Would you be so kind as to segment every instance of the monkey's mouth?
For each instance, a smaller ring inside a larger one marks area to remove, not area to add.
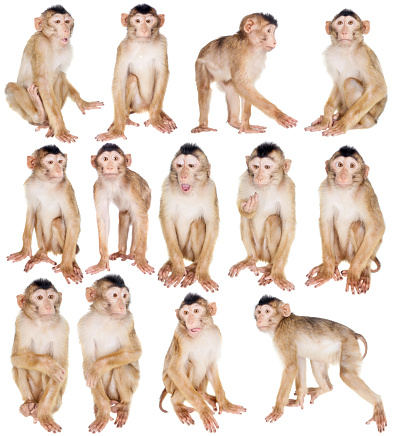
[[[200,332],[202,330],[199,328],[192,328],[194,329],[190,329],[191,333],[195,334]]]
[[[69,40],[67,39],[69,38],[65,38],[61,39],[62,44],[65,45],[67,44]]]
[[[183,184],[181,184],[181,187],[184,192],[186,192],[190,190],[191,185]]]

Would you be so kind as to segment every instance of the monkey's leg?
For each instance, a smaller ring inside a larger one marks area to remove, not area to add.
[[[98,228],[99,246],[100,258],[99,263],[88,268],[84,271],[88,274],[95,274],[104,270],[110,270],[109,262],[108,245],[109,229],[110,225],[109,206],[109,202],[104,204],[100,204],[100,211],[96,203],[97,226]]]
[[[195,410],[193,408],[185,406],[183,403],[184,403],[185,399],[178,389],[176,389],[171,397],[171,402],[173,406],[175,412],[178,418],[181,422],[182,423],[184,423],[188,425],[194,425],[195,422],[191,416],[190,413],[191,413]]]
[[[131,214],[126,210],[124,211],[119,211],[118,242],[118,251],[110,255],[109,258],[111,260],[115,260],[120,257],[123,262],[127,259],[131,259],[134,260],[134,255],[126,256],[127,247],[127,243],[130,225],[131,225]]]
[[[312,373],[313,373],[315,379],[318,384],[319,388],[308,388],[307,395],[310,395],[311,397],[310,403],[313,404],[317,397],[325,393],[330,392],[333,388],[328,375],[328,364],[325,362],[311,360]]]
[[[307,392],[306,383],[306,359],[299,357],[298,360],[298,371],[295,382],[296,386],[296,390],[295,394],[297,395],[297,399],[289,399],[287,406],[292,407],[296,407],[300,406],[303,410],[304,400],[305,396]]]
[[[52,433],[60,432],[62,428],[55,422],[52,416],[53,411],[57,403],[58,398],[62,385],[61,383],[56,383],[53,379],[49,379],[48,383],[42,395],[38,404],[37,415],[34,422],[38,422],[49,432],[54,432]]]
[[[35,397],[33,393],[27,376],[28,374],[27,370],[19,368],[13,368],[13,375],[16,383],[21,393],[24,403],[20,406],[19,410],[22,415],[26,417],[31,416],[35,417],[37,414],[38,401]]]
[[[206,234],[206,230],[205,221],[199,219],[192,222],[190,228],[189,244],[185,244],[190,247],[187,252],[184,254],[186,258],[193,260],[197,259],[202,249],[204,242]],[[198,263],[194,262],[186,268],[186,273],[181,283],[181,287],[186,287],[193,284],[197,281],[196,270]]]
[[[241,100],[242,104],[241,125],[238,133],[265,133],[266,129],[267,128],[262,126],[256,125],[250,125],[249,122],[251,115],[251,108],[252,106],[250,102],[246,99],[242,97]]]
[[[345,343],[341,354],[340,369],[340,378],[353,390],[364,399],[374,406],[373,417],[366,422],[370,425],[370,422],[375,421],[379,432],[384,431],[387,424],[387,422],[381,397],[373,392],[358,375],[358,369],[361,359],[359,348],[354,346],[354,349],[350,349],[350,344],[346,347]]]
[[[11,82],[7,84],[5,91],[6,97],[10,107],[17,112],[20,116],[26,120],[31,124],[36,125],[42,124],[45,120],[46,114],[39,111],[35,104],[36,100],[35,96],[33,100],[32,96],[37,95],[33,89],[31,89],[31,93],[22,86],[16,83]],[[39,95],[37,98],[41,101]],[[42,107],[42,101],[41,104]]]
[[[207,403],[211,406],[214,411],[217,411],[217,402],[216,397],[207,393],[208,379],[205,375],[198,389],[198,391],[203,397]]]
[[[242,126],[239,119],[240,111],[240,96],[236,91],[233,85],[231,80],[227,82],[221,82],[220,87],[225,93],[226,101],[227,105],[228,115],[227,123],[234,128],[238,129]]]
[[[142,211],[137,217],[135,213],[132,217],[131,215],[132,225],[132,240],[129,254],[126,258],[134,259],[134,263],[131,264],[136,267],[145,274],[150,274],[154,273],[154,269],[148,262],[145,256],[147,249],[148,218],[147,211]]]
[[[89,427],[89,431],[93,433],[102,431],[105,427],[110,419],[110,401],[108,397],[105,392],[101,378],[97,384],[96,388],[91,388],[92,395],[94,400],[95,420],[91,423]]]
[[[136,99],[141,100],[139,92],[138,77],[133,74],[129,74],[126,81],[125,92],[125,99],[126,121],[126,125],[130,125],[134,126],[139,127],[139,124],[134,122],[129,118],[128,114],[131,108],[133,108],[133,103]]]
[[[199,121],[199,125],[191,130],[192,133],[197,133],[211,131],[218,131],[215,129],[208,127],[208,119],[209,109],[212,92],[210,85],[212,81],[212,76],[207,69],[205,65],[197,60],[195,65],[196,73],[196,82],[198,93],[198,100],[200,115]]]

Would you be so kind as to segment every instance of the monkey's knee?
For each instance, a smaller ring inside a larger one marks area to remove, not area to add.
[[[271,227],[274,231],[275,228],[281,228],[282,224],[282,222],[281,218],[277,215],[272,215],[268,217],[266,221],[267,226]]]
[[[133,74],[129,74],[127,77],[126,84],[127,88],[130,89],[136,89],[137,86],[138,88],[138,80],[137,76]]]
[[[377,121],[374,116],[373,116],[370,114],[366,114],[359,122],[355,127],[358,128],[369,128],[374,126],[377,122]]]

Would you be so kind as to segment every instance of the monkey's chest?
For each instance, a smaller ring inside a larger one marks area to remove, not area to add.
[[[350,78],[361,79],[360,69],[357,63],[354,58],[355,57],[344,52],[337,51],[333,51],[328,53],[326,59],[327,66],[331,76],[337,84],[342,84],[346,79]]]

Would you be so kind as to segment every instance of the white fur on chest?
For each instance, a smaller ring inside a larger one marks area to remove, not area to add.
[[[129,195],[124,195],[125,186],[121,182],[120,178],[113,180],[107,180],[100,185],[100,195],[102,199],[105,199],[105,203],[114,203],[118,207],[120,211],[127,210],[133,210],[134,202],[131,200]]]
[[[259,50],[260,51],[253,52],[253,54],[248,57],[246,70],[248,73],[248,75],[252,82],[255,82],[260,76],[262,72],[265,67],[266,59],[266,52]]]
[[[325,58],[325,61],[328,71],[332,77],[335,82],[343,83],[347,78],[351,78],[360,79],[361,77],[360,67],[358,64],[358,58],[352,53],[348,50],[338,47],[330,46],[324,54]]]

